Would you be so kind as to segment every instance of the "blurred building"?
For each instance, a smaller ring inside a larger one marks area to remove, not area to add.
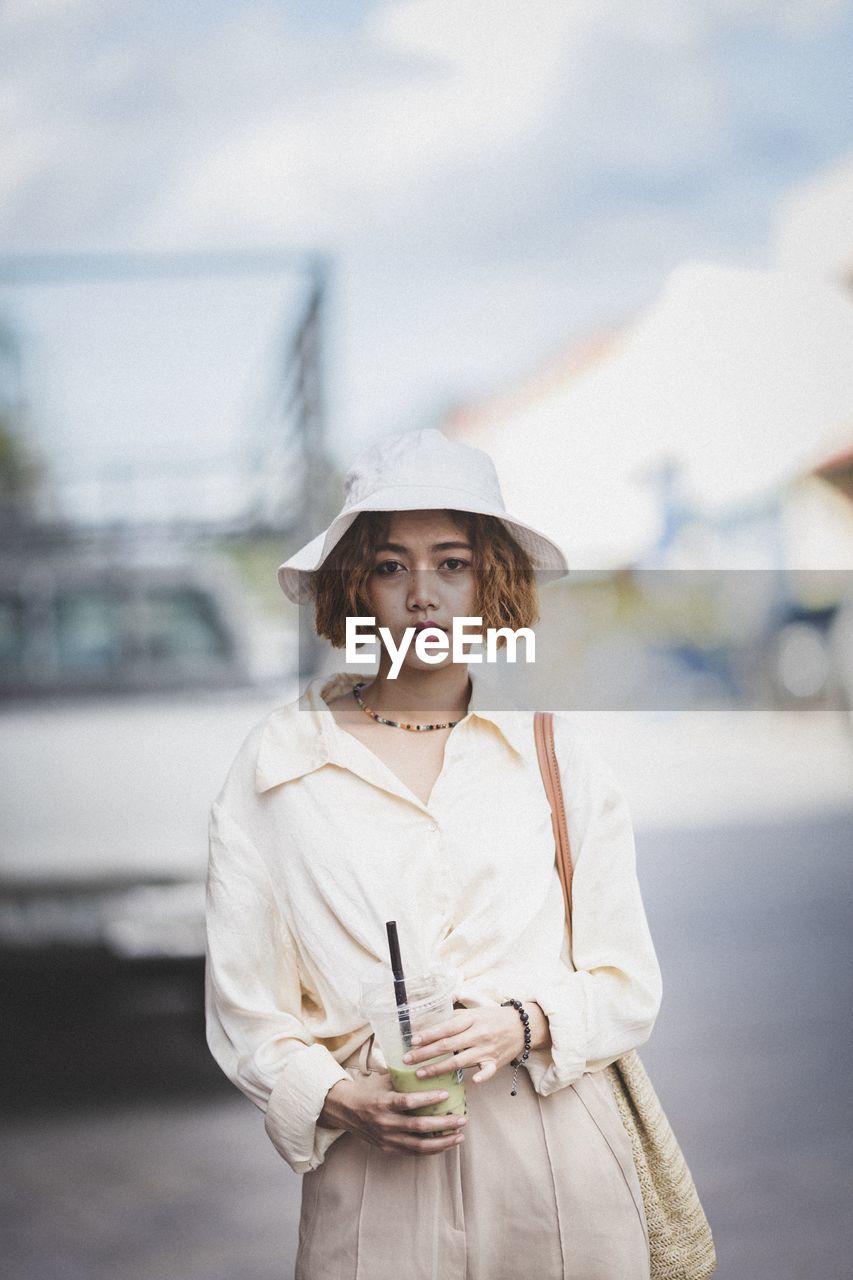
[[[816,479],[816,469],[827,456],[853,443],[853,301],[835,287],[779,273],[693,265],[675,271],[657,300],[627,328],[573,351],[523,385],[489,401],[454,411],[445,426],[449,436],[486,449],[496,462],[508,504],[561,541],[574,568],[599,571],[632,565],[713,568],[853,569],[853,528],[849,508],[830,487]]]
[[[593,689],[603,705],[695,705],[698,695],[755,705],[819,698],[832,688],[828,638],[838,606],[852,594],[853,508],[828,473],[846,474],[853,438],[853,300],[838,286],[786,273],[689,264],[672,274],[658,298],[631,325],[569,351],[519,387],[454,412],[444,427],[451,437],[487,450],[496,463],[508,505],[562,544],[574,574],[543,603],[543,621],[563,671],[577,673],[578,697]],[[556,676],[535,694],[552,701]],[[623,681],[627,670],[636,672],[630,690]]]

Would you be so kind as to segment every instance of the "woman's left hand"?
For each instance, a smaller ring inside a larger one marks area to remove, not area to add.
[[[479,1069],[471,1078],[475,1084],[491,1079],[498,1069],[522,1054],[524,1046],[524,1027],[515,1007],[489,1006],[458,1010],[449,1019],[428,1028],[412,1038],[412,1049],[402,1058],[406,1064],[415,1066],[425,1060],[450,1053],[454,1055],[452,1065],[459,1069],[478,1065]],[[532,1001],[523,1001],[524,1008],[529,1013],[532,1049],[550,1042],[547,1019],[539,1005]],[[417,1076],[427,1079],[447,1071],[450,1065],[446,1060],[418,1069]]]

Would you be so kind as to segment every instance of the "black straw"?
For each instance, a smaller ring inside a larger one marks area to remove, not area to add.
[[[410,1049],[412,1032],[407,1010],[408,1001],[402,964],[396,921],[387,921],[386,925],[391,963],[394,980],[395,995],[402,1038],[406,1049]]]

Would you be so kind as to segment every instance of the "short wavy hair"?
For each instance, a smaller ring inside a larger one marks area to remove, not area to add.
[[[483,628],[509,627],[514,630],[532,626],[539,618],[539,604],[535,573],[530,558],[500,519],[486,514],[447,509],[446,515],[464,530],[473,549],[473,564],[478,586],[475,614],[481,616]],[[329,554],[322,567],[310,574],[309,584],[314,604],[316,632],[337,648],[345,647],[345,617],[369,615],[370,610],[365,593],[373,565],[375,548],[387,540],[393,513],[389,512],[361,512]],[[504,647],[505,638],[499,636],[498,647]]]

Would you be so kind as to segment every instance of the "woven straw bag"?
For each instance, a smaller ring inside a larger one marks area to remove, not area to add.
[[[686,1162],[653,1087],[636,1051],[632,1049],[606,1068],[617,1106],[631,1141],[649,1232],[651,1267],[651,1280],[703,1280],[716,1270],[716,1257],[711,1231]],[[554,743],[552,713],[536,712],[534,719],[534,732],[541,771],[551,807],[557,854],[556,859],[566,906],[567,919],[571,922],[571,894],[572,860],[558,763]]]

